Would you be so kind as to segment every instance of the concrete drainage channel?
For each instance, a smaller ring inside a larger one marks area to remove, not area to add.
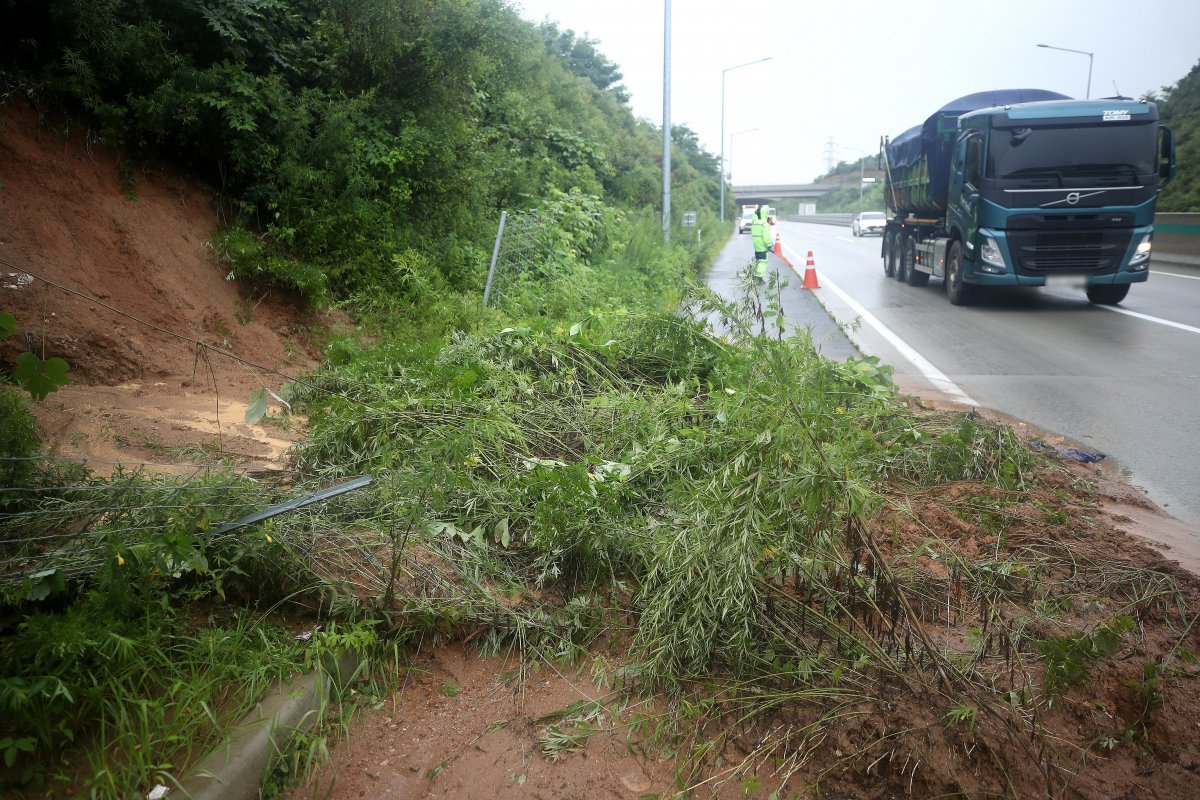
[[[219,748],[196,767],[191,776],[172,789],[160,784],[147,797],[151,800],[167,797],[183,797],[195,800],[254,800],[259,797],[262,781],[295,734],[310,730],[320,719],[322,709],[333,693],[342,691],[357,678],[366,661],[356,655],[344,655],[334,663],[275,685],[251,712],[239,722]]]
[[[348,654],[324,664],[304,675],[276,684],[246,717],[239,722],[222,745],[197,766],[190,777],[173,789],[163,784],[158,785],[147,796],[147,800],[181,796],[198,800],[253,800],[259,796],[262,780],[279,755],[283,753],[293,735],[311,729],[320,719],[321,711],[333,692],[343,690],[357,677],[365,661],[358,656]],[[371,476],[362,476],[333,487],[284,502],[220,526],[212,535],[224,535],[282,514],[362,488],[372,483]]]

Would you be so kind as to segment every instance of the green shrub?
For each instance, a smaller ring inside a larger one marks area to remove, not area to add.
[[[28,406],[28,401],[22,392],[10,385],[0,382],[0,486],[11,487],[20,486],[28,480],[33,468],[30,458],[37,454],[39,443],[36,422]],[[4,498],[0,495],[0,506],[4,506]]]

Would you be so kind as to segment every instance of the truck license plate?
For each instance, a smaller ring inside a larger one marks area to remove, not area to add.
[[[1047,288],[1064,289],[1077,289],[1084,288],[1086,284],[1086,280],[1084,276],[1080,275],[1049,275],[1045,277],[1045,285]]]

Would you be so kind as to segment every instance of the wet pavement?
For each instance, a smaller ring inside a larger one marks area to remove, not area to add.
[[[780,256],[770,254],[768,272],[777,275],[782,284],[779,294],[786,322],[785,331],[791,336],[796,330],[807,329],[818,351],[826,357],[837,361],[862,357],[860,352],[816,299],[812,291],[801,288],[804,265],[799,263],[794,271]],[[750,235],[734,234],[712,265],[707,280],[708,286],[725,300],[736,301],[745,296],[745,271],[754,258]]]

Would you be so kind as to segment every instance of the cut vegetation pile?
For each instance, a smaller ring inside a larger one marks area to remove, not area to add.
[[[383,597],[393,625],[470,638],[485,654],[515,647],[522,659],[579,660],[622,651],[616,682],[634,692],[663,690],[678,710],[641,729],[650,752],[678,752],[680,791],[718,773],[740,786],[751,776],[799,795],[804,785],[891,794],[1101,797],[1116,786],[1149,786],[1161,796],[1186,796],[1196,738],[1190,709],[1196,709],[1196,579],[1110,530],[1088,473],[1049,461],[1010,431],[973,414],[933,414],[911,409],[872,361],[838,364],[819,358],[804,338],[781,342],[755,335],[754,322],[733,320],[731,336],[719,340],[685,318],[615,315],[559,331],[513,330],[464,336],[422,359],[387,352],[349,376],[335,369],[322,376],[331,385],[357,384],[356,401],[327,405],[299,459],[303,468],[335,475],[365,468],[382,477],[368,506],[389,509],[377,531],[354,540],[370,558],[352,557],[339,570],[363,597]]]
[[[805,787],[889,795],[1002,794],[1010,796],[1105,797],[1115,787],[1146,787],[1161,796],[1185,796],[1194,774],[1196,580],[1114,532],[1094,503],[1102,497],[1084,470],[1055,463],[1004,428],[971,413],[937,414],[911,408],[873,361],[834,363],[819,357],[803,337],[781,342],[762,335],[762,323],[693,292],[690,316],[604,312],[568,328],[513,327],[453,337],[442,346],[380,345],[291,387],[290,401],[312,413],[310,437],[296,455],[299,474],[326,481],[369,472],[375,484],[330,505],[228,537],[202,537],[207,522],[250,510],[246,479],[216,476],[210,488],[123,477],[61,492],[47,473],[37,496],[8,499],[24,530],[65,515],[94,534],[60,556],[79,566],[57,572],[93,589],[67,615],[35,614],[6,644],[2,701],[16,741],[44,755],[95,729],[108,736],[92,765],[97,776],[118,772],[113,749],[131,759],[114,788],[144,786],[147,774],[175,774],[238,708],[196,702],[187,690],[198,661],[227,660],[209,636],[191,629],[199,609],[229,625],[237,606],[255,608],[260,623],[286,608],[291,619],[323,618],[316,651],[371,650],[371,643],[466,639],[483,654],[512,653],[523,663],[588,663],[630,696],[654,691],[669,700],[662,715],[639,717],[631,734],[650,757],[677,754],[676,791],[763,785],[800,795]],[[249,633],[246,643],[222,634],[221,647],[252,647],[260,676],[282,673],[302,658],[299,644]],[[159,519],[112,513],[89,520],[87,488],[96,488],[106,509],[133,491],[162,493]],[[125,682],[92,686],[87,664],[116,658]],[[158,721],[135,720],[114,697],[154,697]],[[45,558],[45,531],[6,544]],[[149,630],[161,635],[154,658],[128,644]],[[720,339],[690,317],[725,316],[728,333]],[[574,711],[556,731],[592,724]],[[26,583],[27,598],[51,592]]]

